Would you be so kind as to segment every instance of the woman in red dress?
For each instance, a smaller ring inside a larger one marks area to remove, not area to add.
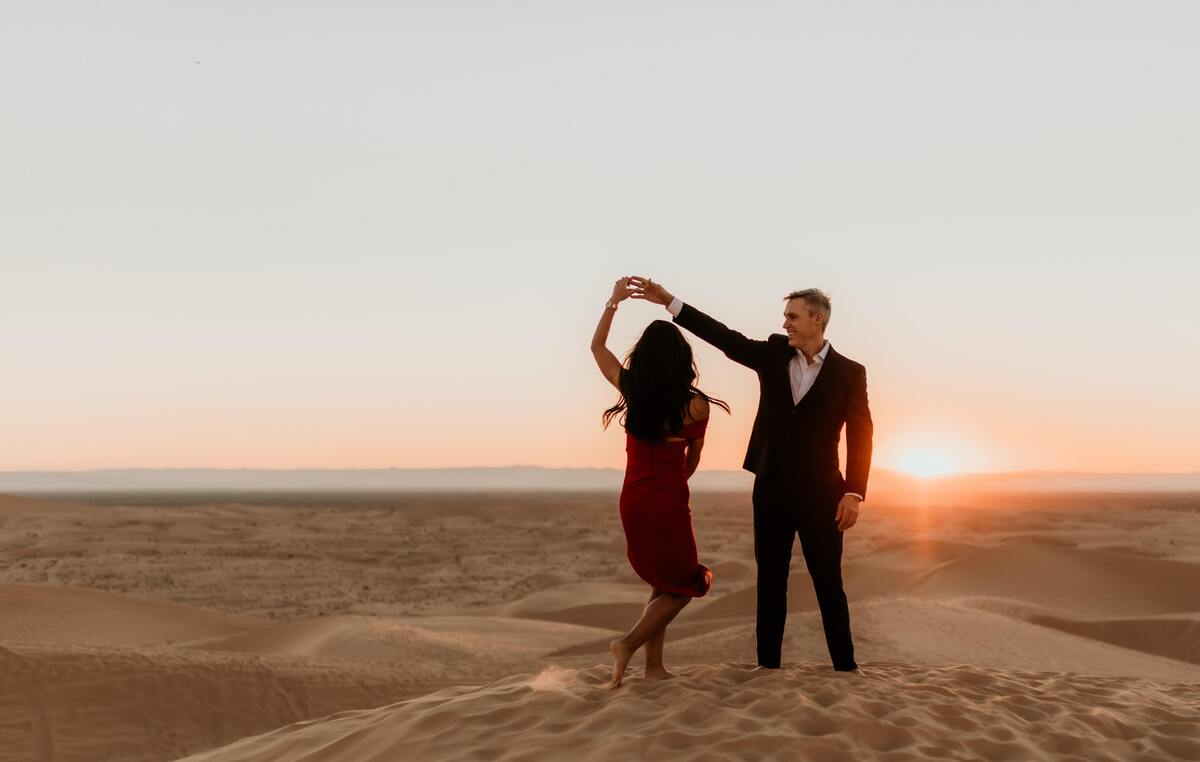
[[[627,541],[627,556],[634,571],[651,586],[650,596],[641,618],[625,636],[610,643],[614,664],[610,688],[620,687],[627,664],[639,647],[646,645],[646,677],[662,680],[674,676],[662,665],[666,627],[692,598],[705,595],[712,585],[713,573],[699,562],[691,521],[688,480],[698,466],[711,403],[729,411],[728,404],[704,394],[694,384],[697,374],[690,345],[673,323],[659,320],[650,323],[622,365],[605,344],[618,303],[638,292],[627,277],[617,280],[592,340],[591,350],[604,377],[621,392],[618,403],[604,412],[605,427],[617,415],[626,430],[627,467],[620,499],[620,517]]]

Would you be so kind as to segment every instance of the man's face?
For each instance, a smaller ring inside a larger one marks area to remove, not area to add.
[[[802,299],[792,299],[787,302],[784,312],[783,328],[788,335],[790,345],[798,348],[805,343],[820,338],[823,334],[823,316],[819,313],[810,313],[807,303]]]

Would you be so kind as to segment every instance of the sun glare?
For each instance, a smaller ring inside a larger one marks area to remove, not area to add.
[[[923,479],[929,479],[948,475],[953,473],[957,470],[951,457],[943,452],[932,450],[914,450],[908,452],[901,457],[898,463],[899,470],[909,475]]]

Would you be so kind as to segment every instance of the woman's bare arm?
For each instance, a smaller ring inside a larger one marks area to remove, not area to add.
[[[607,348],[606,344],[616,307],[605,306],[591,341],[591,352],[601,372],[611,384],[619,389],[620,372],[622,367],[620,362],[614,354]],[[617,280],[614,285],[612,294],[610,298],[614,305],[629,297],[632,292],[628,277]]]
[[[697,469],[700,461],[700,457],[704,442],[704,437],[687,440],[685,465],[686,467],[686,476],[690,479]]]
[[[690,479],[697,469],[704,443],[704,437],[687,440],[685,459],[686,476]],[[689,417],[694,421],[704,420],[708,418],[710,413],[710,406],[708,401],[702,397],[698,396],[691,401],[688,411]]]

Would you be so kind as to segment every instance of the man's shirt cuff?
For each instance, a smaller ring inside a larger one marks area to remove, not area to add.
[[[678,317],[682,309],[683,303],[678,297],[675,297],[667,307],[668,312],[674,317]]]
[[[865,498],[861,495],[857,493],[848,492],[844,494],[846,495],[844,496],[852,496],[857,497],[860,501],[864,501],[865,503]]]

